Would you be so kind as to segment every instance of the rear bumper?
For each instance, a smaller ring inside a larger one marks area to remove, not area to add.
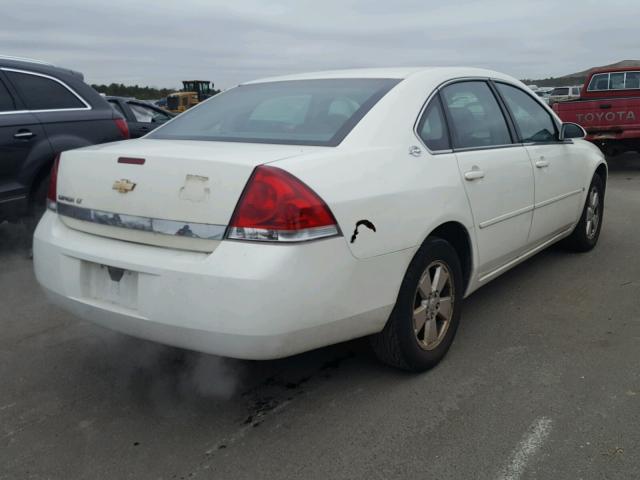
[[[393,306],[402,277],[413,252],[407,250],[364,260],[355,260],[342,237],[293,245],[256,244],[248,242],[221,241],[211,254],[180,251],[125,242],[76,231],[63,224],[55,213],[47,212],[36,230],[34,240],[34,265],[37,278],[52,302],[82,318],[127,334],[175,346],[224,356],[247,359],[268,359],[282,357],[373,333],[382,329]],[[126,269],[132,279],[115,282],[108,280],[108,270],[100,265]]]
[[[593,142],[602,141],[608,141],[612,140],[621,141],[640,142],[640,127],[623,129],[619,128],[599,128],[591,127],[587,129],[587,135],[586,139]]]

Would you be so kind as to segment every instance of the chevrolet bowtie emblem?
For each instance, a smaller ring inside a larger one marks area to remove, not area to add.
[[[117,191],[120,193],[127,193],[134,190],[136,183],[134,183],[126,179],[120,179],[122,180],[115,181],[113,185],[112,189]]]

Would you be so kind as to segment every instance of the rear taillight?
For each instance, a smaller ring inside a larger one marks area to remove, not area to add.
[[[58,170],[60,159],[60,154],[57,154],[54,161],[50,174],[49,187],[47,197],[47,208],[56,212],[57,208],[57,182]]]
[[[303,241],[338,235],[339,231],[335,218],[325,203],[311,188],[289,173],[276,167],[260,166],[255,169],[242,194],[232,217],[227,235],[231,239],[289,242]]]
[[[123,138],[125,139],[129,139],[130,138],[130,134],[128,125],[125,119],[121,118],[115,118],[114,121]]]

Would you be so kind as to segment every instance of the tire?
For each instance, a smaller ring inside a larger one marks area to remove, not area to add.
[[[601,177],[597,173],[593,178],[591,183],[580,219],[571,235],[564,242],[564,246],[570,250],[577,252],[586,252],[592,250],[598,242],[604,216],[604,185]],[[596,205],[593,204],[595,193]]]
[[[430,237],[421,246],[410,263],[402,283],[395,306],[383,330],[370,338],[374,352],[382,362],[398,368],[414,372],[426,371],[438,364],[446,354],[453,340],[459,323],[464,286],[461,265],[455,250],[448,242],[439,238]],[[436,288],[436,276],[446,280],[443,274],[448,274],[448,279],[441,289]],[[425,319],[423,327],[419,325]]]

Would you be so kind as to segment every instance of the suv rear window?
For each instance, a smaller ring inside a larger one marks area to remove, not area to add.
[[[565,88],[556,88],[552,91],[551,95],[553,96],[564,95],[569,95],[569,88],[567,87],[563,87]]]
[[[241,85],[216,96],[193,109],[186,112],[167,125],[159,128],[146,138],[175,139],[284,144],[331,146],[338,145],[363,117],[399,80],[393,79],[373,79],[324,79],[287,81]]]
[[[12,97],[6,87],[2,81],[0,81],[0,111],[4,112],[5,111],[10,111],[15,110],[15,105]]]
[[[80,99],[64,86],[56,81],[38,75],[11,71],[4,71],[29,110],[42,110],[63,109],[86,108],[86,106]]]

